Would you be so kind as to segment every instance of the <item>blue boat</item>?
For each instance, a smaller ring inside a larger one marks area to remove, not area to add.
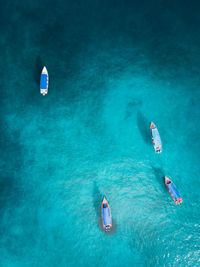
[[[156,153],[161,153],[162,151],[162,145],[160,136],[157,128],[153,122],[151,122],[151,126],[150,126],[152,138],[153,143],[154,147]]]
[[[48,92],[48,85],[49,81],[48,83],[49,79],[48,74],[46,67],[44,66],[41,74],[40,87],[40,92],[43,96],[47,94]]]
[[[177,189],[174,184],[169,178],[165,176],[165,184],[169,192],[176,204],[180,204],[182,203],[182,199]]]
[[[106,231],[110,231],[112,227],[112,219],[110,207],[108,203],[108,202],[104,196],[102,203],[101,214],[102,212],[102,219],[103,227]]]

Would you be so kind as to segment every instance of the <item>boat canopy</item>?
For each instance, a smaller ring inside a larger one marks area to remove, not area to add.
[[[152,128],[152,137],[154,141],[156,146],[161,146],[161,141],[159,133],[157,129],[158,128],[154,128],[153,130]]]
[[[105,226],[110,225],[112,224],[111,219],[110,209],[107,207],[108,208],[103,208],[103,222]]]
[[[41,76],[40,89],[47,89],[47,87],[48,79],[47,74],[42,74]]]
[[[174,184],[172,183],[171,183],[167,185],[170,192],[176,201],[177,200],[181,198],[181,197]]]

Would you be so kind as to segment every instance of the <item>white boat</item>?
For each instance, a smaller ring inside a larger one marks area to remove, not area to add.
[[[43,96],[47,94],[48,92],[48,87],[49,79],[47,70],[45,66],[44,66],[42,70],[40,84],[40,92]]]
[[[160,136],[157,128],[153,122],[151,122],[151,126],[150,126],[152,138],[153,143],[154,147],[156,153],[161,153],[162,151],[162,145]]]

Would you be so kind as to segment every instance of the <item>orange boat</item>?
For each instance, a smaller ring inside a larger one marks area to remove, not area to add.
[[[156,153],[161,153],[162,151],[162,145],[160,136],[157,128],[153,122],[152,121],[150,127],[152,138],[152,139],[154,147]]]
[[[180,204],[182,203],[182,199],[179,193],[174,184],[169,178],[165,176],[165,184],[170,194],[174,200],[176,204]]]
[[[108,203],[108,202],[104,196],[102,203],[101,209],[102,219],[103,228],[107,231],[110,231],[112,227],[112,219],[110,207]]]

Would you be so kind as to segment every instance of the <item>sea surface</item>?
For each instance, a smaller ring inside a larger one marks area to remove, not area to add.
[[[0,171],[0,266],[5,267],[88,266],[106,267],[137,266],[200,266],[200,82],[200,1],[90,0],[23,1],[0,0]],[[104,195],[110,203],[113,220],[113,230],[108,234],[103,232],[101,222],[101,202]],[[183,202],[182,206],[176,206],[173,200],[165,187],[163,177],[170,176],[182,196]],[[150,124],[151,120],[157,125],[163,144],[163,153],[155,154],[150,135]],[[49,92],[47,96],[41,96],[39,89],[42,66],[46,66],[49,73]]]

